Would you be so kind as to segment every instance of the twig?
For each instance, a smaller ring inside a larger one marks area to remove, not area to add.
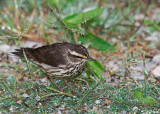
[[[49,6],[54,14],[58,17],[58,18],[64,25],[67,29],[71,29],[63,20],[60,15],[56,10],[57,9],[53,8],[50,4]]]
[[[14,12],[14,17],[15,21],[14,19],[15,28],[18,28],[19,22],[18,24],[19,20],[18,13],[19,10],[18,9],[17,0],[14,0],[15,7]]]
[[[109,104],[120,104],[129,105],[138,106],[149,107],[153,107],[160,108],[160,106],[149,105],[141,104],[136,104],[123,102],[112,102]]]
[[[10,92],[11,96],[14,96],[14,91],[12,91],[12,89],[8,86],[9,85],[4,82],[6,81],[1,80],[2,83],[6,89]]]
[[[84,34],[85,35],[87,33],[82,33],[82,32],[76,29],[73,29],[67,25],[61,17],[57,10],[50,5],[49,6],[54,14],[55,14],[64,26],[65,27],[67,28],[67,31],[70,30],[73,32],[74,36],[75,43],[78,43],[78,38],[76,34],[76,32],[81,33],[79,34]]]
[[[55,96],[59,95],[63,95],[71,97],[75,97],[73,95],[66,93],[52,93],[45,95],[40,98],[40,100],[46,97]]]
[[[75,31],[72,31],[74,35],[74,40],[77,45],[78,43],[78,38]]]
[[[24,51],[24,48],[23,50],[23,54],[27,64],[27,68],[28,68],[31,79],[32,81],[32,77],[33,73],[31,71],[28,59]]]
[[[52,93],[45,95],[40,98],[40,100],[46,97],[58,95],[63,95],[71,97],[75,97],[71,94],[62,92],[50,87],[47,87],[47,89],[57,92],[58,93]]]
[[[94,87],[92,88],[88,91],[87,92],[81,99],[82,100],[80,100],[76,102],[81,102],[88,96],[90,92],[96,88],[100,82],[100,81],[92,86]]]

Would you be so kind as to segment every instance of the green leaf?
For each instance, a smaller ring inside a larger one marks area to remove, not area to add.
[[[122,18],[123,19],[121,14],[121,10],[119,9],[117,9],[113,11],[108,17],[108,21],[106,21],[105,26],[105,28],[110,28],[110,26],[115,25],[121,22]],[[114,26],[113,28],[115,28]],[[111,26],[111,28],[112,28],[112,27]]]
[[[86,73],[89,78],[91,74],[91,73],[87,71]]]
[[[64,18],[64,22],[68,25],[72,25],[84,23],[82,22],[87,21],[94,18],[99,15],[103,12],[103,8],[96,8],[96,9],[85,12],[77,13],[79,14],[74,14],[70,16],[66,16],[68,17]]]
[[[58,4],[59,2],[59,0],[49,0],[46,2],[46,6],[49,7],[48,5],[54,6]]]
[[[149,34],[151,34],[156,31],[156,28],[153,26],[150,26],[146,27],[146,28]]]
[[[154,25],[155,23],[155,21],[153,20],[144,20],[143,24],[146,25]]]
[[[150,34],[156,31],[156,30],[160,30],[160,28],[158,24],[160,23],[153,20],[144,20],[144,25],[148,26],[146,27],[148,31]]]
[[[63,6],[66,5],[68,3],[74,1],[72,0],[63,0],[65,1],[61,0],[46,0],[46,6],[49,7],[49,5],[54,6],[54,7],[57,6],[61,7],[61,6],[65,7]],[[62,8],[57,8],[60,9]]]
[[[155,99],[153,97],[149,96],[143,97],[143,93],[139,91],[135,91],[134,94],[135,99],[136,98],[141,102],[147,105],[152,105],[157,103]]]
[[[145,98],[140,99],[141,102],[147,105],[152,105],[157,103],[155,99],[154,98],[150,96],[146,96]]]
[[[103,71],[105,70],[103,65],[98,61],[94,61],[94,62],[102,72]]]
[[[78,40],[83,43],[89,43],[87,44],[91,43],[90,46],[92,48],[94,48],[98,50],[105,51],[110,49],[110,51],[115,51],[116,47],[115,49],[111,44],[104,40],[90,33],[88,33],[85,38],[82,36],[80,36]]]
[[[87,61],[87,63],[90,67],[96,76],[100,79],[102,79],[102,72],[100,68],[96,65],[95,61]]]
[[[139,100],[143,98],[143,93],[139,91],[135,91],[134,93],[134,97],[138,99]]]

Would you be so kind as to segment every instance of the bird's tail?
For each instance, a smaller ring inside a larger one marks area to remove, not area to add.
[[[34,57],[32,55],[33,49],[31,48],[19,48],[21,49],[16,49],[16,51],[14,52],[10,52],[13,54],[21,58],[24,58],[26,55],[27,59],[33,59]]]

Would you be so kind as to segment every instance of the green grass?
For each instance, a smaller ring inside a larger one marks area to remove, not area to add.
[[[131,65],[145,62],[149,60],[140,55],[145,55],[145,50],[138,51],[139,46],[137,48],[137,52],[131,53],[129,51],[133,44],[139,41],[135,38],[139,36],[138,31],[142,26],[148,28],[150,34],[159,30],[158,21],[156,20],[148,20],[145,18],[140,21],[141,25],[140,27],[134,26],[135,22],[134,15],[141,13],[145,15],[149,8],[157,8],[156,3],[152,1],[149,5],[140,1],[125,1],[122,3],[116,0],[112,1],[108,0],[104,1],[99,0],[95,2],[87,0],[76,1],[72,0],[68,0],[64,2],[57,0],[53,1],[49,0],[35,0],[31,1],[25,0],[13,0],[15,1],[6,0],[0,8],[0,45],[5,44],[12,46],[23,46],[23,41],[31,40],[36,41],[40,41],[44,44],[51,44],[57,42],[61,42],[64,40],[74,43],[80,42],[84,45],[98,53],[97,55],[92,54],[101,62],[93,63],[88,63],[89,69],[83,74],[76,79],[71,80],[67,80],[71,86],[70,88],[66,86],[62,80],[54,80],[65,92],[60,92],[51,82],[46,79],[46,74],[39,70],[39,68],[29,61],[17,62],[18,63],[12,61],[3,59],[0,62],[0,112],[26,112],[30,113],[32,112],[36,113],[41,112],[56,112],[60,109],[64,114],[65,112],[72,113],[121,113],[125,112],[136,113],[160,113],[160,87],[159,82],[152,82],[147,79],[148,75],[144,73],[146,77],[145,80],[135,80],[131,75],[132,71],[128,68]],[[113,72],[109,69],[105,69],[105,64],[109,61],[121,61],[121,73]],[[115,38],[119,41],[120,48],[127,47],[126,52],[115,52],[120,49],[115,44],[110,42]],[[121,81],[111,82],[106,79],[111,79],[111,76],[122,79]],[[95,7],[92,10],[83,12],[84,8]],[[118,55],[125,56],[125,59],[118,59]],[[75,95],[71,94],[72,89],[76,91]],[[54,7],[54,11],[51,10],[49,4]],[[110,3],[115,4],[112,9]],[[133,59],[138,61],[136,62],[132,62]],[[75,34],[78,36],[76,40]],[[23,80],[18,80],[22,78],[24,76]]]
[[[71,88],[68,88],[64,86],[63,82],[60,81],[58,84],[69,94],[72,88],[73,89],[78,93],[74,96],[72,96],[63,94],[59,94],[53,89],[57,89],[49,82],[47,82],[47,84],[42,83],[41,81],[37,81],[32,83],[31,82],[30,80],[21,82],[19,83],[17,82],[14,76],[5,79],[5,80],[1,79],[1,86],[3,90],[3,94],[1,96],[1,111],[4,112],[9,112],[11,111],[11,107],[15,109],[16,112],[56,112],[56,110],[55,109],[64,105],[65,105],[65,110],[67,110],[70,112],[82,112],[84,106],[87,110],[83,112],[87,112],[89,113],[93,112],[93,109],[91,109],[95,106],[102,110],[104,111],[102,112],[122,112],[120,111],[135,112],[132,107],[138,107],[137,113],[139,112],[146,111],[144,112],[158,111],[159,107],[159,103],[152,105],[147,105],[143,104],[138,100],[134,97],[134,91],[137,90],[143,91],[144,95],[149,95],[155,98],[156,99],[158,99],[159,95],[158,96],[159,86],[158,84],[153,84],[147,83],[145,87],[142,86],[140,89],[136,84],[132,85],[122,86],[114,86],[116,87],[109,86],[109,84],[104,81],[101,81],[101,83],[96,83],[94,80],[91,84],[85,85],[88,87],[85,87],[83,83],[81,81],[77,81],[75,85],[74,83]],[[100,100],[100,104],[98,104],[94,103],[98,100]],[[107,104],[106,100],[108,100],[110,103]],[[107,109],[107,105],[111,107]],[[24,94],[27,94],[27,97],[24,96]]]

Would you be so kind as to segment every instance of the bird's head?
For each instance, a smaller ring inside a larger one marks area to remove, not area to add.
[[[96,60],[90,57],[88,51],[87,50],[84,46],[80,45],[72,45],[68,50],[68,54],[69,58],[75,61],[75,62],[84,61],[96,61]]]

